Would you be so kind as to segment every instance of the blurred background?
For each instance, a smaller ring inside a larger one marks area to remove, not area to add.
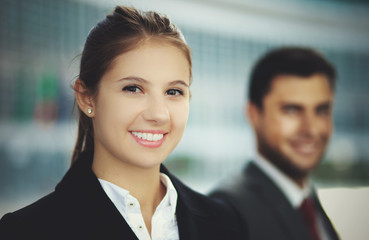
[[[243,111],[249,72],[255,61],[269,49],[280,46],[293,45],[313,47],[325,54],[338,70],[338,81],[334,111],[335,130],[330,146],[323,162],[313,178],[324,197],[323,203],[327,204],[336,218],[337,228],[345,237],[344,222],[340,222],[351,211],[344,211],[338,201],[345,196],[357,196],[348,190],[366,189],[369,185],[369,3],[365,0],[276,0],[272,1],[258,0],[126,0],[0,0],[0,216],[26,205],[53,190],[68,168],[76,134],[76,118],[73,112],[74,95],[71,86],[78,73],[79,57],[86,37],[90,29],[117,5],[129,5],[145,10],[154,10],[166,14],[180,27],[193,51],[193,69],[194,81],[192,86],[191,113],[186,131],[181,143],[166,161],[166,165],[191,187],[205,193],[228,176],[240,170],[254,153],[253,133],[244,117]],[[365,205],[365,211],[358,211],[363,215],[369,216],[367,203],[369,196],[368,192],[355,198]],[[353,221],[360,222],[356,215],[352,215]],[[353,239],[360,239],[357,234]]]

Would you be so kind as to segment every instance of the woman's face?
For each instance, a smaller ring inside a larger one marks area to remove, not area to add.
[[[183,134],[189,114],[189,95],[190,73],[189,64],[183,52],[178,48],[172,45],[153,41],[149,41],[135,49],[118,56],[114,61],[111,67],[103,76],[100,83],[97,95],[93,102],[93,118],[95,153],[94,159],[100,159],[105,162],[114,161],[120,164],[142,168],[148,168],[158,166],[171,152],[179,142]]]

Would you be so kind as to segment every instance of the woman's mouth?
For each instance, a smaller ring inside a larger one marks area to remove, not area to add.
[[[161,146],[164,141],[167,134],[163,132],[156,132],[136,131],[132,131],[129,133],[133,136],[137,143],[141,145],[142,146],[150,148],[156,148]]]

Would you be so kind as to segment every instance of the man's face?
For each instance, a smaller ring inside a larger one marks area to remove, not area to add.
[[[302,77],[291,75],[280,75],[274,78],[269,93],[264,97],[262,110],[251,104],[249,106],[249,115],[257,136],[258,149],[259,153],[275,165],[293,179],[299,181],[304,179],[310,171],[314,169],[321,160],[332,132],[332,115],[333,91],[330,86],[327,78],[321,74],[316,74],[309,77]]]

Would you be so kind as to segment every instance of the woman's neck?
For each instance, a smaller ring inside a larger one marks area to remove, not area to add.
[[[93,171],[98,178],[108,181],[130,192],[130,194],[138,200],[140,204],[142,214],[147,228],[151,236],[151,219],[157,207],[165,195],[166,189],[160,180],[160,165],[150,168],[141,168],[124,162],[119,160],[114,160],[100,159],[94,157],[92,168]]]

